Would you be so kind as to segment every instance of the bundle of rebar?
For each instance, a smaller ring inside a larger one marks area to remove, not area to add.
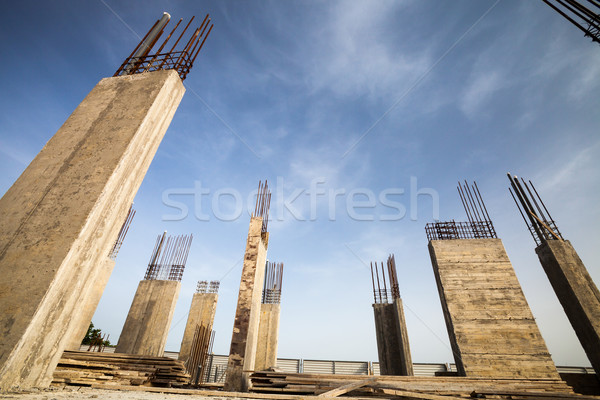
[[[283,269],[284,264],[267,261],[265,267],[265,275],[262,299],[262,304],[280,304],[281,300],[282,281]]]
[[[251,217],[258,217],[262,218],[262,233],[267,232],[268,223],[269,217],[269,210],[271,198],[271,193],[268,188],[268,184],[266,180],[264,186],[262,185],[262,181],[259,181],[256,204],[254,212]]]
[[[546,4],[552,8],[572,24],[584,33],[584,36],[589,37],[596,43],[600,43],[600,2],[596,0],[587,0],[587,2],[572,0],[543,0]]]
[[[382,261],[379,268],[377,262],[371,262],[371,272],[374,300],[374,304],[388,304],[393,302],[393,300],[400,298],[400,294],[396,268],[394,254],[388,255],[386,267]],[[387,266],[388,275],[387,278],[385,272]]]
[[[220,285],[220,281],[210,281],[210,283],[207,281],[198,281],[197,286],[196,293],[218,293],[218,292]]]
[[[453,220],[440,222],[428,223],[425,228],[428,239],[433,240],[470,239],[497,238],[496,232],[476,182],[470,186],[465,179],[464,186],[459,181],[457,188],[460,198],[469,222],[456,222]]]
[[[134,216],[136,212],[131,206],[129,210],[126,218],[119,232],[118,236],[109,253],[109,259],[115,260],[125,238]]]
[[[550,214],[532,182],[529,179],[529,185],[522,177],[521,179],[508,173],[507,175],[511,184],[509,191],[528,229],[537,245],[540,245],[548,240],[564,240],[555,222],[552,218]]]
[[[193,235],[184,235],[173,237],[166,237],[166,231],[163,234],[158,236],[157,241],[150,260],[144,279],[147,280],[164,280],[181,281],[191,246]]]
[[[151,54],[150,53],[164,32],[164,29],[171,19],[169,13],[164,13],[162,17],[156,22],[140,42],[115,73],[114,76],[128,75],[159,70],[173,69],[177,71],[181,79],[184,80],[191,69],[195,60],[204,44],[213,27],[211,20],[207,14],[201,25],[194,31],[182,50],[176,50],[176,47],[191,24],[195,17],[192,17],[171,48],[167,52],[162,52],[167,43],[175,32],[183,19],[179,20],[173,29],[167,36],[155,53]]]
[[[185,368],[191,376],[191,383],[195,385],[199,385],[203,383],[208,375],[209,372],[207,367],[208,355],[212,352],[213,342],[214,344],[215,330],[209,331],[206,325],[201,324],[196,326],[189,357],[185,363]]]

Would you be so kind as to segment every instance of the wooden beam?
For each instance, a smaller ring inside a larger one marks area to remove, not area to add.
[[[429,394],[425,393],[415,392],[402,390],[388,389],[378,389],[383,393],[388,395],[399,396],[410,399],[419,400],[465,400],[464,397],[446,396]]]
[[[356,382],[352,382],[341,386],[335,389],[328,391],[317,396],[318,397],[329,397],[334,398],[359,388],[376,381],[378,377],[372,377],[372,378]]]

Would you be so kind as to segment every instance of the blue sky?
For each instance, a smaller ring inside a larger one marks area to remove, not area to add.
[[[210,13],[215,26],[185,84],[187,91],[135,200],[136,216],[119,255],[115,269],[93,321],[116,343],[139,280],[143,277],[157,235],[166,230],[172,234],[195,234],[166,350],[178,350],[192,296],[197,280],[222,280],[215,324],[215,353],[228,354],[249,218],[246,200],[261,179],[268,179],[273,192],[268,259],[285,263],[279,346],[279,356],[310,359],[377,360],[368,261],[383,261],[390,252],[395,254],[414,362],[452,362],[452,357],[428,253],[424,225],[438,215],[441,220],[466,218],[455,188],[458,179],[476,180],[554,360],[561,365],[589,365],[534,253],[534,245],[508,193],[507,171],[532,179],[565,237],[571,240],[594,280],[600,283],[600,265],[597,244],[600,132],[600,48],[540,1],[359,1],[214,2],[89,0],[5,2],[3,10],[10,15],[0,27],[0,50],[4,60],[0,68],[0,193],[4,193],[98,81],[111,75],[163,11],[168,11],[174,20]],[[178,209],[168,206],[177,200],[189,210],[184,219]],[[192,196],[198,185],[210,193]]]

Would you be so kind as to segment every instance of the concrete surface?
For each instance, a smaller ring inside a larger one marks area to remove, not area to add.
[[[554,290],[586,354],[596,373],[600,377],[600,293],[580,258],[569,241],[550,240],[537,247],[536,252]]]
[[[546,378],[559,379],[557,371],[534,319],[512,266],[500,239],[459,239],[455,240],[433,240],[429,242],[429,250],[451,344],[459,374],[472,377],[541,379]]]
[[[55,367],[68,342],[74,311],[86,298],[94,269],[101,267],[117,237],[120,227],[185,90],[175,71],[158,71],[138,75],[107,78],[99,82],[45,146],[0,201],[0,289],[0,388],[45,386],[49,384]]]
[[[83,300],[82,304],[72,318],[72,327],[69,334],[69,339],[65,349],[78,351],[81,344],[86,335],[93,316],[100,301],[105,288],[115,265],[115,261],[107,257],[103,262],[102,268],[96,269],[97,273],[89,279],[96,284],[90,286],[90,290]]]
[[[195,293],[193,296],[184,333],[181,344],[178,359],[185,362],[189,357],[194,337],[195,331],[197,325],[205,325],[210,333],[212,329],[215,316],[218,298],[218,293]]]
[[[160,280],[142,280],[139,284],[116,347],[115,352],[120,353],[133,354],[162,357],[165,347],[177,300],[181,286],[180,281]]]
[[[279,304],[265,304],[261,304],[259,329],[255,363],[255,370],[260,371],[276,366],[277,362],[277,354],[279,327],[280,313],[281,308]]]
[[[228,391],[247,392],[250,386],[249,373],[244,371],[254,371],[258,335],[261,305],[268,241],[268,233],[262,233],[262,218],[254,217],[251,218],[244,260],[233,331],[224,390]]]
[[[401,299],[394,299],[394,302],[390,304],[373,304],[374,312],[377,343],[380,371],[381,375],[395,375],[410,376],[414,375],[412,360],[403,308]]]

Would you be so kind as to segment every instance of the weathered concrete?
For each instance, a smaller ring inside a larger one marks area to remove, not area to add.
[[[178,359],[185,362],[189,357],[194,337],[195,331],[197,325],[205,325],[210,333],[212,329],[215,316],[218,297],[218,293],[195,293],[193,296],[191,305],[179,353]]]
[[[116,347],[115,352],[151,356],[162,357],[166,343],[181,285],[180,281],[160,280],[142,280],[139,284]]]
[[[78,351],[82,341],[85,337],[93,316],[100,301],[105,288],[111,275],[115,265],[115,261],[107,257],[103,262],[102,267],[96,270],[95,276],[90,278],[88,283],[93,283],[93,285],[88,284],[87,293],[82,299],[82,303],[78,312],[73,314],[69,336],[69,340],[65,349],[68,350]]]
[[[262,234],[262,218],[254,217],[251,218],[245,254],[233,331],[224,390],[229,391],[247,392],[250,386],[249,373],[244,371],[254,371],[259,326],[262,292],[264,280],[265,267],[268,243],[268,232]]]
[[[506,252],[500,239],[461,239],[457,240],[433,240],[429,242],[429,250],[451,344],[459,374],[471,377],[546,379],[559,379],[557,371],[531,312]]]
[[[537,247],[536,252],[554,290],[585,352],[597,375],[600,376],[600,293],[580,258],[569,241],[550,240]]]
[[[255,371],[264,370],[276,366],[277,362],[278,332],[279,334],[280,304],[263,304],[261,305],[260,320],[255,365]]]
[[[398,298],[392,304],[373,304],[374,311],[379,363],[381,375],[395,375],[410,376],[414,375],[411,355],[404,313],[402,304],[402,300]]]
[[[155,153],[185,91],[176,71],[158,71],[150,73],[103,79],[88,95],[41,151],[0,201],[0,323],[0,388],[46,386],[50,383],[53,371],[68,341],[71,319],[86,293],[85,286],[96,268],[101,268]]]

